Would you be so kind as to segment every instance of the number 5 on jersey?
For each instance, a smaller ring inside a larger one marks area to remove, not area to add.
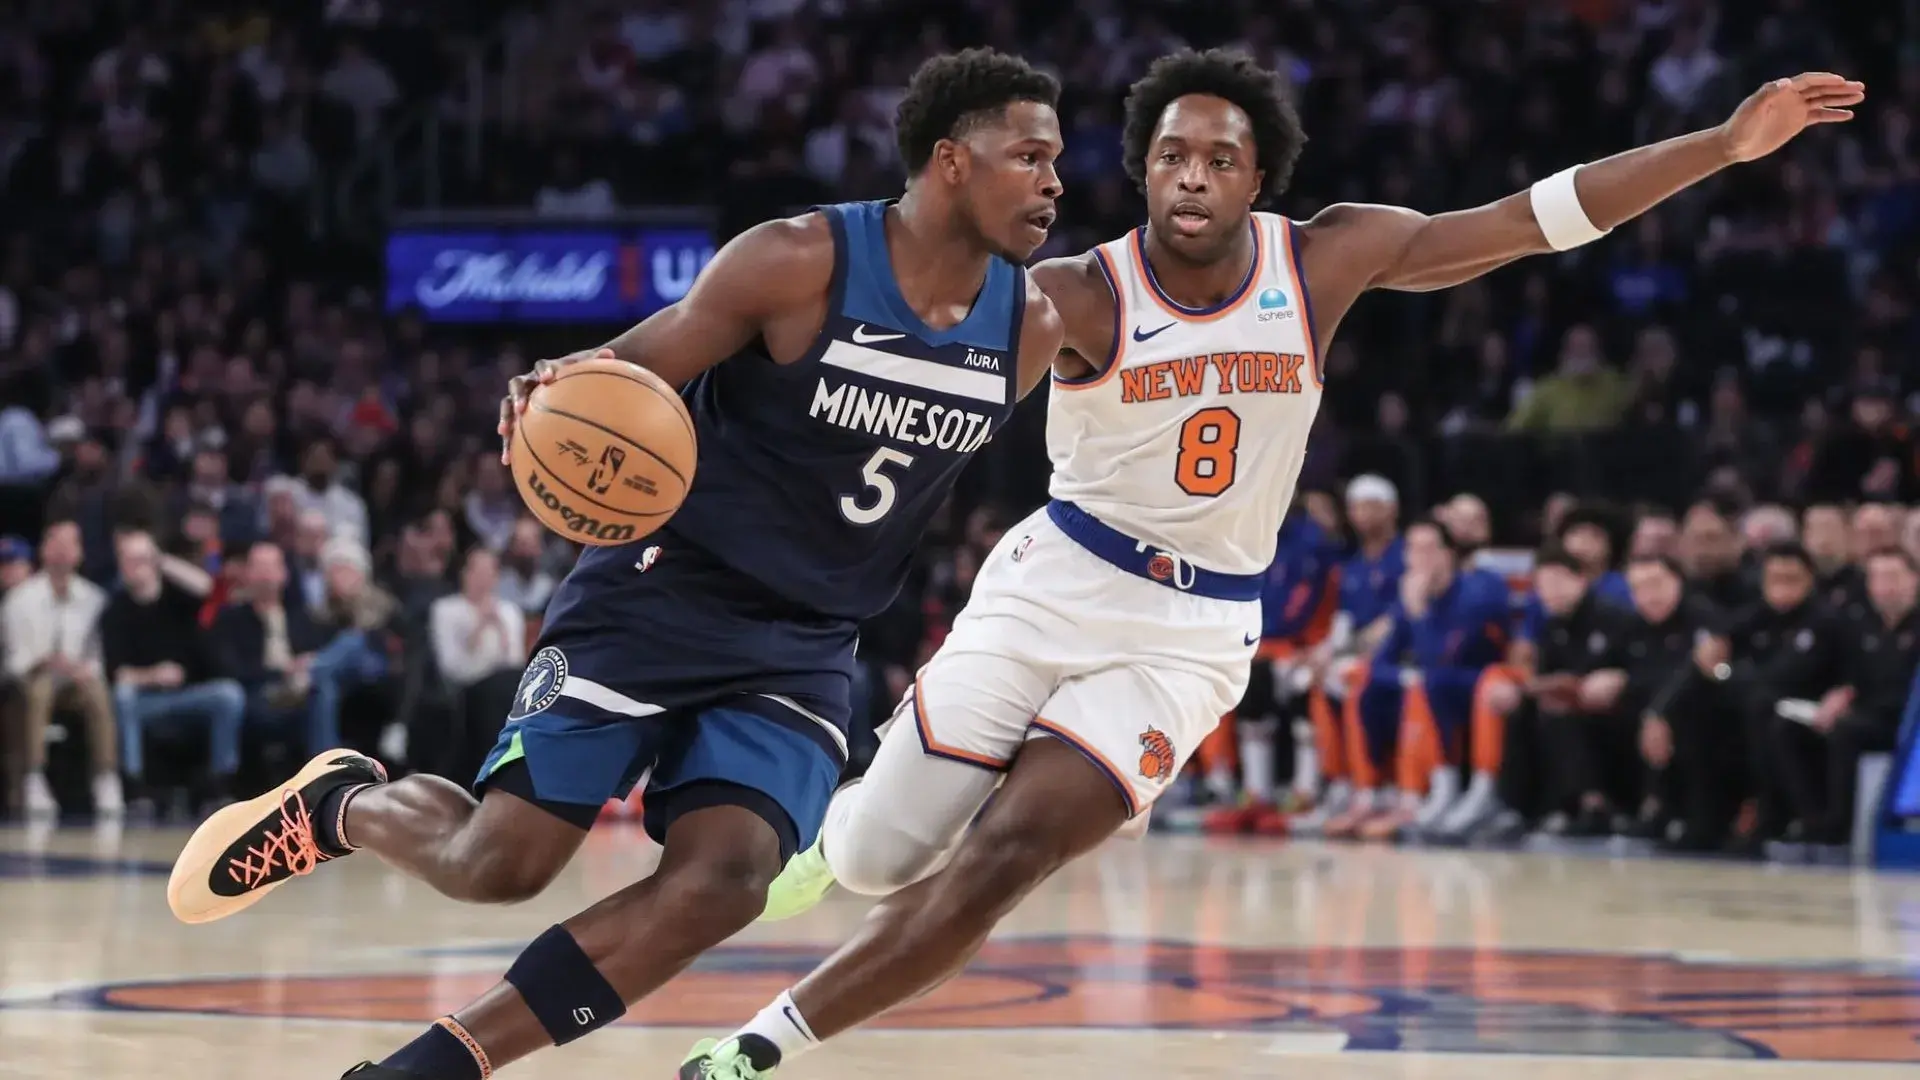
[[[884,471],[889,465],[898,466],[900,472],[910,468],[914,461],[912,455],[890,447],[879,447],[861,469],[864,489],[859,495],[843,495],[839,501],[839,508],[845,520],[852,524],[862,526],[874,524],[886,516],[895,506],[898,494],[895,478]],[[863,498],[870,499],[870,505],[862,505]]]
[[[1233,485],[1237,466],[1237,450],[1242,422],[1232,409],[1225,407],[1210,407],[1196,412],[1185,421],[1180,430],[1179,452],[1176,459],[1175,480],[1179,487],[1189,495],[1207,497],[1218,496]]]

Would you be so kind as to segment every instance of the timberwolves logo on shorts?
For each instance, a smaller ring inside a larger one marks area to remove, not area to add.
[[[541,712],[550,707],[559,697],[568,672],[567,660],[561,650],[549,645],[536,653],[526,668],[519,686],[509,720],[517,720]]]

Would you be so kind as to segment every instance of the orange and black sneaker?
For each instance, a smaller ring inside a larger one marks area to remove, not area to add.
[[[320,846],[313,818],[324,798],[339,788],[385,782],[387,773],[377,761],[342,748],[317,756],[287,782],[255,798],[223,808],[198,827],[175,862],[168,886],[168,902],[176,917],[189,925],[214,921],[242,911],[291,878],[308,874],[320,863],[336,856]]]

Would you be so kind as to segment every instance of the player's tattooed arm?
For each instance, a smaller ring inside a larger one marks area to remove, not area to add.
[[[1097,374],[1113,349],[1115,299],[1098,267],[1095,256],[1090,251],[1079,255],[1046,260],[1031,268],[1032,283],[1051,300],[1061,319],[1064,340],[1051,361],[1051,368],[1063,379],[1081,379]]]
[[[556,371],[567,365],[591,358],[618,358],[646,367],[677,388],[741,350],[755,339],[810,340],[823,321],[835,254],[830,227],[822,215],[811,214],[766,222],[749,229],[722,247],[699,275],[687,295],[598,348],[538,362],[531,373],[514,378],[502,403],[499,428],[505,450],[513,425],[535,387],[552,380]]]
[[[1479,207],[1430,216],[1407,208],[1347,203],[1327,208],[1301,229],[1307,248],[1323,242],[1331,252],[1315,266],[1314,299],[1333,301],[1340,314],[1359,292],[1374,288],[1421,292],[1463,283],[1523,257],[1554,250],[1537,219],[1531,189]],[[1828,73],[1812,73],[1768,83],[1744,101],[1726,122],[1714,127],[1631,150],[1582,166],[1572,180],[1581,210],[1596,229],[1610,230],[1731,165],[1771,154],[1809,126],[1851,119],[1850,107],[1864,99],[1863,85]]]
[[[1038,282],[1036,273],[1029,273],[1025,278],[1026,298],[1017,358],[1018,392],[1021,400],[1044,379],[1061,351],[1064,331],[1062,315]]]

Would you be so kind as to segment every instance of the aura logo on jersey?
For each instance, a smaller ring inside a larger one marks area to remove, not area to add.
[[[1098,1029],[1100,1039],[1118,1037],[1118,1030],[1216,1032],[1229,1037],[1311,1039],[1329,1051],[1737,1060],[1920,1063],[1920,976],[1845,965],[1716,963],[1649,954],[1520,951],[1492,947],[1428,948],[1316,946],[1267,948],[1073,935],[992,939],[956,979],[875,1021],[875,1028],[1017,1032]],[[435,951],[430,966],[416,956],[393,970],[356,974],[250,976],[120,983],[16,997],[0,1007],[258,1018],[429,1023],[490,988],[521,945]],[[826,954],[818,945],[721,945],[621,1019],[623,1025],[728,1030],[815,966]]]
[[[564,321],[633,322],[685,296],[714,252],[713,238],[707,230],[682,228],[572,229],[509,223],[493,227],[400,229],[386,244],[388,310],[417,309],[432,321],[459,323],[504,323]]]
[[[603,522],[597,518],[577,510],[566,502],[546,484],[539,472],[529,470],[527,477],[528,488],[545,506],[559,514],[563,519],[569,532],[608,543],[629,541],[636,537],[636,528],[630,524]]]

